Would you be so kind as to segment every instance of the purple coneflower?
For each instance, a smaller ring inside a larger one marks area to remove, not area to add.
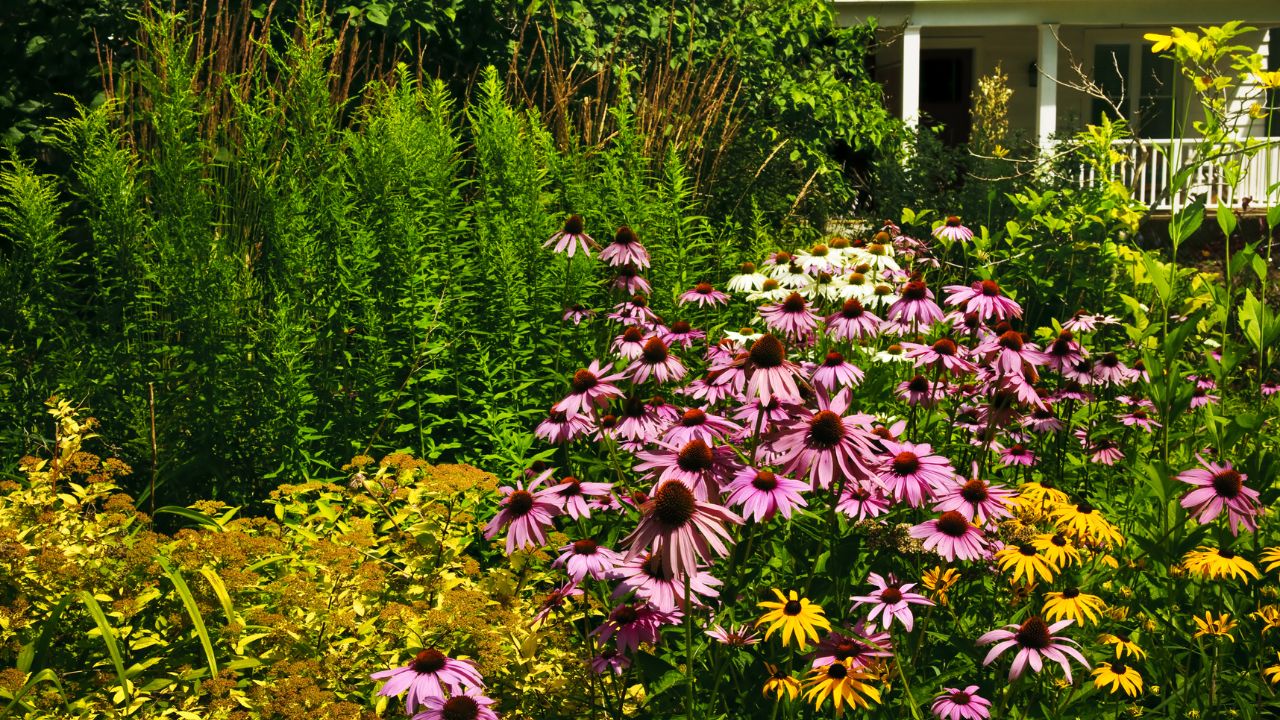
[[[647,339],[651,336],[641,328],[634,326],[629,326],[618,336],[614,340],[612,344],[612,350],[614,354],[625,360],[631,361],[640,357]]]
[[[628,397],[622,404],[621,416],[616,422],[613,433],[615,437],[620,440],[643,445],[647,444],[657,439],[666,425],[654,410],[637,397]]]
[[[394,697],[407,690],[406,711],[411,715],[430,698],[445,698],[445,685],[450,693],[459,694],[467,687],[483,688],[484,684],[480,675],[469,662],[450,658],[435,648],[426,648],[417,653],[407,666],[372,673],[370,677],[375,680],[388,680],[377,694],[389,697]]]
[[[960,307],[966,313],[975,313],[984,321],[994,320],[998,321],[1022,316],[1022,309],[1017,303],[1003,295],[998,284],[992,280],[981,280],[969,286],[953,285],[943,288],[950,294],[944,304]]]
[[[937,696],[931,706],[931,710],[935,716],[941,720],[987,720],[990,716],[990,701],[978,695],[979,685],[970,685],[961,690],[956,688],[946,687],[941,694]]]
[[[808,483],[780,476],[769,470],[744,467],[735,475],[734,479],[727,487],[726,504],[741,507],[744,518],[751,518],[758,522],[764,522],[777,513],[789,520],[794,508],[808,506],[801,494],[810,488]]]
[[[745,371],[746,381],[745,395],[754,397],[767,404],[775,395],[792,402],[798,402],[801,397],[796,381],[800,369],[786,358],[786,348],[782,341],[769,333],[752,342],[750,349],[734,363],[741,364]]]
[[[779,396],[774,396],[767,403],[754,399],[741,404],[733,413],[733,418],[743,424],[743,430],[734,439],[738,441],[745,441],[755,433],[766,434],[794,420],[794,412],[799,406]]]
[[[681,445],[663,443],[653,450],[643,450],[635,453],[640,462],[635,469],[654,479],[656,486],[671,480],[679,481],[692,491],[699,500],[705,500],[719,493],[721,479],[736,462],[732,448],[726,445],[713,446],[699,437],[694,437]]]
[[[648,268],[650,264],[650,257],[648,252],[640,242],[635,232],[628,226],[623,225],[617,230],[614,240],[600,252],[600,259],[612,266],[631,264],[639,268]]]
[[[505,525],[508,530],[506,542],[506,553],[510,556],[516,549],[537,548],[546,542],[544,531],[552,525],[553,519],[561,509],[546,494],[546,490],[533,492],[541,480],[542,475],[529,484],[526,490],[518,480],[515,487],[500,487],[499,492],[504,496],[500,504],[500,512],[486,525],[484,537],[491,540]]]
[[[620,675],[631,665],[631,660],[622,654],[614,647],[602,648],[600,653],[592,658],[590,665],[592,670],[597,675],[612,671],[615,675]]]
[[[1272,382],[1264,382],[1260,384],[1260,392],[1262,396],[1267,397],[1280,393],[1280,383]]]
[[[661,611],[646,602],[631,604],[624,604],[612,610],[606,621],[592,632],[602,643],[614,638],[618,653],[634,653],[641,643],[656,644],[661,626],[675,623],[683,615],[678,611]]]
[[[896,393],[900,400],[912,406],[932,407],[940,397],[946,395],[948,387],[945,381],[933,382],[922,375],[917,374],[910,379],[898,384],[896,388]]]
[[[909,633],[913,629],[914,620],[910,604],[934,605],[933,601],[918,593],[908,592],[916,583],[901,584],[892,575],[887,579],[876,573],[870,573],[867,580],[875,587],[875,591],[867,595],[850,597],[856,605],[869,604],[874,605],[866,621],[874,627],[877,616],[880,616],[881,627],[887,631],[894,619],[898,620]]]
[[[701,570],[690,575],[677,576],[664,569],[659,558],[648,553],[623,562],[612,572],[612,578],[620,581],[613,594],[613,600],[634,592],[636,598],[647,602],[659,611],[670,612],[685,608],[686,592],[692,605],[704,606],[703,598],[716,598],[719,594],[715,588],[723,583],[710,574]]]
[[[534,616],[532,624],[534,628],[538,628],[553,612],[561,608],[569,598],[583,596],[584,592],[578,585],[576,580],[571,580],[556,587],[545,597],[538,612]]]
[[[649,306],[648,299],[642,294],[634,294],[631,299],[615,305],[612,312],[607,315],[608,318],[623,325],[632,326],[651,327],[659,321],[658,317]]]
[[[718,415],[708,413],[700,408],[690,408],[680,415],[679,419],[665,431],[662,439],[673,446],[682,447],[691,440],[699,439],[708,444],[714,441],[723,441],[737,433],[742,431],[742,427]]]
[[[564,308],[564,312],[562,318],[562,322],[571,322],[576,326],[595,315],[595,311],[580,304],[575,303]]]
[[[879,331],[881,323],[880,318],[864,308],[861,302],[855,298],[844,301],[840,311],[826,318],[826,333],[833,339],[844,341],[854,341],[865,338],[874,337]]]
[[[813,668],[823,667],[836,663],[847,663],[852,668],[868,668],[878,663],[881,658],[893,656],[892,641],[888,632],[875,630],[874,625],[868,628],[864,620],[860,620],[848,632],[834,631],[827,634],[816,646],[811,664]]]
[[[643,515],[637,528],[623,540],[623,544],[630,548],[626,559],[632,559],[648,549],[657,556],[663,568],[675,575],[690,575],[697,572],[700,563],[709,560],[711,555],[726,556],[733,540],[724,527],[724,523],[741,524],[743,519],[721,506],[698,500],[690,489],[678,480],[670,480],[661,484],[651,498],[640,507]]]
[[[553,444],[563,444],[590,433],[594,429],[591,416],[579,414],[573,415],[553,408],[546,419],[539,423],[534,432],[535,436]]]
[[[1094,331],[1099,323],[1099,317],[1088,313],[1085,310],[1081,309],[1076,311],[1070,319],[1063,323],[1063,328],[1068,331],[1073,332],[1090,332]]]
[[[990,370],[1001,376],[1014,376],[1023,377],[1025,373],[1024,367],[1044,365],[1049,358],[1023,335],[1011,329],[999,334],[986,339],[975,348],[975,353],[983,356]]]
[[[986,557],[988,549],[981,530],[956,511],[948,511],[936,519],[926,521],[910,528],[909,533],[911,537],[922,540],[925,550],[934,550],[946,560],[953,561],[958,558],[962,560],[974,560]]]
[[[898,322],[909,327],[926,328],[944,319],[942,311],[936,303],[932,292],[922,280],[912,280],[903,285],[900,298],[889,307],[886,316],[889,320]]]
[[[570,379],[571,393],[554,406],[554,410],[574,415],[588,413],[592,407],[603,408],[608,407],[610,397],[622,397],[624,393],[613,384],[626,378],[622,373],[610,374],[612,363],[607,363],[602,366],[598,360],[593,360],[588,367],[577,370]]]
[[[1116,385],[1125,384],[1133,380],[1132,371],[1121,362],[1117,354],[1113,352],[1102,355],[1097,361],[1093,369],[1093,375],[1096,383],[1106,385]]]
[[[810,310],[808,302],[798,293],[793,292],[779,303],[764,306],[759,309],[759,314],[768,326],[793,340],[812,334],[817,327],[817,315]]]
[[[819,395],[817,412],[811,412],[806,408],[801,408],[797,417],[769,447],[779,455],[778,464],[784,465],[784,472],[798,476],[807,476],[813,488],[828,488],[834,480],[860,480],[872,478],[874,474],[866,464],[873,455],[869,430],[872,417],[860,414],[845,416],[851,402],[850,393],[846,388],[829,401]]]
[[[709,305],[713,307],[727,304],[729,300],[729,295],[715,289],[710,283],[702,282],[697,284],[691,289],[679,296],[678,300],[679,304],[696,303],[701,308]]]
[[[834,351],[829,351],[826,355],[822,364],[817,367],[813,374],[812,379],[814,385],[829,393],[837,390],[842,387],[849,387],[859,385],[865,377],[865,373],[859,368],[849,363],[841,353]]]
[[[597,580],[605,579],[614,568],[622,562],[622,557],[619,553],[600,545],[594,539],[582,539],[558,548],[562,554],[553,562],[553,566],[563,566],[573,582],[581,582],[587,577]]]
[[[889,510],[889,500],[878,487],[868,487],[862,483],[854,482],[846,484],[842,491],[840,499],[836,509],[852,519],[859,520],[866,520],[886,514]]]
[[[1065,427],[1061,420],[1060,421],[1051,407],[1035,408],[1024,420],[1024,426],[1028,428],[1033,432],[1040,434],[1044,434],[1061,430]]]
[[[670,354],[667,344],[659,337],[654,336],[646,340],[640,355],[627,367],[626,371],[636,385],[644,384],[651,376],[660,384],[680,380],[686,373],[686,369],[679,359]]]
[[[613,484],[602,482],[584,482],[573,476],[565,476],[559,483],[547,486],[538,495],[557,504],[564,513],[576,520],[590,517],[591,512],[588,501],[592,498],[609,496]],[[544,474],[549,481],[552,471],[548,469]]]
[[[895,500],[906,501],[911,507],[919,507],[934,496],[936,489],[950,482],[955,474],[950,462],[947,458],[933,454],[930,444],[917,444],[884,440],[882,444],[888,457],[879,474],[880,481]]]
[[[977,477],[977,462],[972,467],[973,477],[964,480],[957,478],[943,485],[939,490],[933,510],[937,512],[957,511],[969,521],[979,524],[984,524],[1012,516],[1009,507],[1017,493],[1003,486],[990,484]]]
[[[957,216],[952,215],[947,217],[943,223],[933,230],[934,237],[955,241],[966,242],[972,239],[975,234],[961,223],[961,219]]]
[[[414,716],[413,720],[498,720],[498,716],[490,707],[495,701],[482,695],[476,689],[469,689],[466,693],[455,694],[448,698],[436,697],[428,698],[423,704],[421,712]]]
[[[671,323],[669,327],[659,328],[658,332],[660,337],[669,345],[677,344],[686,349],[692,346],[694,342],[704,339],[706,335],[705,331],[694,329],[688,321],[679,320]]]
[[[1058,372],[1065,373],[1074,368],[1084,360],[1085,354],[1079,343],[1074,340],[1073,332],[1064,329],[1048,347],[1045,353],[1048,360],[1047,364]]]
[[[706,635],[722,644],[734,647],[743,647],[758,644],[760,640],[759,634],[754,630],[746,626],[732,626],[725,628],[718,624],[714,624],[710,629],[705,631]]]
[[[543,248],[554,246],[554,252],[567,254],[571,259],[574,255],[576,250],[580,248],[583,253],[590,258],[590,249],[597,246],[594,240],[584,232],[584,219],[579,215],[573,213],[565,222],[563,228],[544,243]]]
[[[1090,439],[1086,430],[1078,429],[1074,433],[1084,449],[1089,455],[1091,462],[1107,466],[1114,465],[1125,457],[1118,444],[1111,440],[1105,438],[1094,440]]]
[[[995,643],[984,660],[984,666],[990,664],[1006,650],[1017,647],[1017,651],[1008,676],[1009,681],[1017,680],[1028,665],[1036,672],[1040,672],[1045,660],[1056,662],[1062,667],[1067,680],[1072,681],[1069,659],[1074,659],[1087,669],[1089,664],[1082,654],[1074,647],[1076,643],[1072,640],[1053,635],[1072,623],[1071,619],[1061,620],[1049,626],[1040,616],[1032,616],[1020,625],[1011,624],[983,635],[976,641],[980,645]]]
[[[1000,461],[1003,467],[1018,466],[1030,467],[1035,465],[1036,459],[1036,455],[1024,445],[1020,443],[1016,443],[1000,450]]]
[[[1135,406],[1128,412],[1122,414],[1116,417],[1122,424],[1128,427],[1136,426],[1147,432],[1153,432],[1156,428],[1162,427],[1160,423],[1152,419],[1145,408],[1139,406]]]
[[[1237,535],[1241,525],[1251,531],[1256,531],[1256,517],[1262,511],[1259,501],[1259,494],[1256,490],[1243,486],[1248,476],[1234,469],[1230,463],[1221,464],[1205,460],[1202,456],[1196,455],[1202,467],[1185,470],[1176,477],[1181,481],[1196,486],[1180,502],[1201,525],[1213,521],[1225,508],[1232,534]]]
[[[962,357],[960,349],[952,339],[942,338],[929,345],[906,342],[902,343],[906,356],[914,361],[915,367],[925,367],[943,370],[957,376],[961,376],[976,371],[976,366]]]
[[[1220,398],[1216,395],[1210,394],[1207,389],[1196,387],[1193,391],[1189,406],[1191,409],[1195,409],[1206,406],[1212,403],[1217,403]]]
[[[648,280],[639,274],[639,268],[632,264],[625,264],[617,268],[617,274],[611,284],[612,288],[630,295],[643,295],[651,293],[652,287]]]

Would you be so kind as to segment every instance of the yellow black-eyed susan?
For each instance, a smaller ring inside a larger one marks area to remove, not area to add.
[[[1216,579],[1222,577],[1237,577],[1247,583],[1250,575],[1255,579],[1260,579],[1261,575],[1253,563],[1230,550],[1202,546],[1184,555],[1183,564],[1189,572],[1208,579]]]
[[[802,598],[793,590],[786,595],[776,588],[772,590],[777,598],[778,602],[768,601],[757,604],[769,610],[756,622],[756,626],[768,624],[765,636],[766,642],[777,629],[782,628],[782,643],[784,647],[789,645],[793,636],[799,646],[804,647],[810,640],[816,642],[818,637],[817,628],[831,630],[822,607],[811,602],[806,598]]]
[[[828,697],[832,698],[837,716],[841,716],[846,705],[855,708],[869,708],[873,702],[877,703],[881,701],[880,691],[867,681],[875,677],[862,669],[853,667],[850,659],[811,669],[805,683],[807,687],[805,697],[812,702],[815,708],[821,709]]]
[[[1094,623],[1098,622],[1098,615],[1105,607],[1104,601],[1098,596],[1084,593],[1078,588],[1072,587],[1059,592],[1050,592],[1045,594],[1044,616],[1050,620],[1069,618],[1074,620],[1081,626],[1085,625],[1087,620]]]
[[[1093,672],[1094,685],[1099,688],[1107,688],[1112,694],[1121,691],[1131,697],[1136,697],[1140,694],[1142,687],[1142,677],[1134,668],[1119,661],[1101,662]]]

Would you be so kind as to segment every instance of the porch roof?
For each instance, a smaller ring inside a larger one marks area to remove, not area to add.
[[[1122,3],[1111,0],[833,0],[833,4],[842,21],[849,24],[858,23],[874,16],[881,26],[906,25],[932,27],[1070,25],[1098,26],[1153,25],[1194,25],[1219,24],[1231,20],[1240,20],[1250,24],[1280,24],[1280,4],[1275,0],[1237,0],[1231,3],[1213,3],[1202,0],[1128,0]]]

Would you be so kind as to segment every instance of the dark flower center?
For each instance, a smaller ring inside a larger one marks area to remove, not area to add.
[[[899,588],[890,586],[881,591],[879,596],[882,603],[889,604],[899,603],[903,598],[902,592]]]
[[[685,444],[677,454],[677,465],[686,472],[700,472],[710,469],[714,463],[714,456],[710,447],[701,438],[694,438]]]
[[[1067,589],[1062,592],[1062,597],[1068,599],[1073,599],[1079,596],[1082,592],[1077,588],[1072,587]]]
[[[684,485],[677,481],[667,481],[658,489],[653,498],[653,515],[665,528],[674,529],[682,527],[688,523],[696,512],[695,498],[691,491]]]
[[[926,286],[923,282],[917,281],[912,281],[905,284],[901,294],[903,299],[913,301],[919,301],[926,299]]]
[[[963,537],[967,532],[969,528],[969,523],[958,511],[947,511],[941,515],[937,522],[937,529],[945,535],[955,538]]]
[[[899,344],[894,343],[889,346],[885,349],[885,353],[892,355],[899,355],[903,353],[903,347]]]
[[[564,225],[564,233],[572,235],[579,235],[584,233],[584,219],[579,215],[573,213],[566,221]]]
[[[947,338],[943,338],[936,341],[932,346],[933,351],[939,355],[948,356],[952,356],[956,355],[958,348],[954,341]]]
[[[990,496],[985,482],[980,479],[971,479],[963,485],[960,491],[960,496],[970,503],[979,503],[987,500]]]
[[[847,276],[847,281],[852,285],[863,285],[866,281],[865,273],[856,271],[856,270]],[[857,302],[859,307],[861,307],[861,303],[856,300],[846,301],[846,305],[850,302]],[[857,315],[861,315],[860,311]]]
[[[443,703],[440,717],[444,720],[476,720],[479,716],[479,706],[475,699],[467,695],[455,695]]]
[[[673,322],[670,329],[673,334],[685,334],[690,332],[692,328],[689,322],[681,320],[682,321]]]
[[[1119,359],[1116,353],[1108,353],[1101,358],[1099,362],[1103,366],[1109,368],[1116,368],[1120,363]]]
[[[749,352],[751,361],[760,368],[772,368],[781,366],[784,362],[786,350],[782,342],[772,335],[766,334],[754,341]]]
[[[1094,511],[1094,507],[1090,503],[1086,502],[1080,502],[1076,507],[1077,511],[1082,514],[1090,514]]]
[[[695,292],[699,294],[706,295],[711,294],[714,290],[713,286],[709,283],[703,282],[695,285]]]
[[[824,410],[815,414],[810,423],[808,438],[812,446],[821,449],[829,449],[836,446],[845,435],[846,430],[841,416],[829,410]]]
[[[886,255],[886,248],[884,243],[873,243],[867,247],[867,252],[870,254],[880,256]]]
[[[848,239],[842,237],[838,237],[831,240],[830,246],[833,248],[841,249],[849,247],[850,243]]]
[[[891,242],[892,239],[888,232],[881,230],[876,233],[873,237],[872,241],[875,243],[882,243],[880,244]]]
[[[1123,675],[1127,672],[1128,668],[1123,662],[1116,661],[1108,663],[1113,673],[1117,675]]]
[[[878,296],[887,296],[892,294],[893,288],[886,284],[878,284],[873,289],[873,293]]]
[[[915,375],[908,383],[908,390],[913,393],[921,393],[929,391],[930,387],[929,381],[924,377],[920,375]]]
[[[511,515],[518,517],[528,514],[532,509],[534,505],[534,497],[530,492],[523,490],[516,490],[509,495],[507,509]]]
[[[1027,449],[1023,445],[1019,444],[1015,444],[1008,449],[1008,453],[1013,456],[1022,456],[1027,454]]]
[[[951,215],[946,218],[946,226],[951,227],[957,227],[961,226],[961,219],[957,216]]]
[[[644,308],[648,307],[648,301],[646,297],[639,294],[634,294],[631,299],[631,304],[636,308]]]
[[[740,265],[740,273],[745,274],[752,274],[756,272],[756,267],[754,263],[749,262],[745,262]]]
[[[573,542],[573,552],[577,555],[592,555],[596,554],[598,547],[598,543],[592,539],[584,539]]]
[[[752,481],[752,486],[763,491],[773,491],[779,484],[775,474],[771,471],[767,470],[762,470],[757,472],[756,476]]]
[[[411,663],[412,670],[419,674],[426,674],[436,672],[444,668],[446,661],[446,656],[437,650],[433,649],[426,649],[419,652],[415,657]]]
[[[1050,353],[1055,356],[1061,357],[1069,355],[1073,352],[1072,341],[1068,339],[1058,338],[1050,347]]]
[[[1033,545],[1022,543],[1017,545],[1018,551],[1021,555],[1028,557],[1036,556],[1037,552]]]
[[[628,226],[623,225],[619,228],[615,235],[614,242],[621,245],[627,245],[638,242],[638,238],[635,232]]]
[[[691,427],[700,426],[706,423],[707,417],[706,413],[702,410],[697,408],[691,408],[681,415],[680,425],[684,427]]]
[[[971,700],[969,693],[962,691],[955,691],[948,699],[955,705],[965,706],[969,705]]]
[[[1220,549],[1218,552],[1221,558],[1228,560],[1232,560],[1236,558],[1236,554],[1230,550],[1224,550]]]
[[[558,488],[558,493],[562,496],[569,497],[582,495],[582,487],[581,483],[576,477],[570,476],[566,476],[561,482]]]
[[[832,653],[835,658],[841,661],[861,657],[868,649],[866,645],[852,640],[843,640],[832,648]]]
[[[762,284],[762,290],[767,292],[775,290],[781,285],[775,278],[767,278]]]
[[[672,577],[664,568],[659,555],[649,555],[641,566],[642,571],[650,577],[661,580],[668,580]]]
[[[642,341],[644,339],[644,335],[643,331],[636,327],[632,326],[626,329],[623,333],[623,338],[624,342],[635,343]]]
[[[1024,344],[1021,334],[1012,330],[1004,332],[999,338],[998,344],[1002,347],[1019,353],[1023,348]]]
[[[865,313],[865,309],[858,299],[848,299],[842,306],[841,314],[843,318],[852,320],[860,317]]]
[[[623,626],[628,625],[636,621],[638,617],[638,615],[633,605],[624,605],[614,610],[610,617],[617,626]]]
[[[921,464],[918,457],[915,453],[908,451],[903,451],[894,456],[892,464],[892,472],[897,475],[902,476],[912,475],[919,470]]]
[[[1058,533],[1053,535],[1050,540],[1051,543],[1056,546],[1061,548],[1068,547],[1069,543],[1063,534]]]
[[[864,502],[871,498],[871,493],[864,488],[858,487],[850,492],[851,497],[860,502]]]
[[[827,674],[829,678],[841,680],[847,677],[848,673],[847,667],[842,663],[833,663],[827,666]]]
[[[983,280],[981,283],[981,292],[983,296],[990,297],[1000,296],[1000,289],[997,283],[991,280]]]
[[[644,344],[642,351],[642,357],[645,363],[657,365],[664,362],[668,359],[668,350],[666,345],[660,338],[652,337]]]
[[[1042,650],[1049,647],[1052,640],[1049,628],[1043,619],[1037,616],[1033,616],[1023,623],[1014,638],[1023,648],[1038,649]]]
[[[595,374],[586,369],[580,369],[572,375],[571,385],[572,391],[576,394],[582,394],[594,387],[598,384],[598,379]]]
[[[823,364],[828,367],[836,367],[841,365],[845,362],[845,358],[841,353],[834,351],[827,353]]]
[[[1233,469],[1226,469],[1213,475],[1212,480],[1212,486],[1218,495],[1228,499],[1233,499],[1240,494],[1242,487],[1242,479],[1241,474]]]
[[[612,414],[607,414],[600,419],[600,425],[601,429],[611,429],[616,427],[618,421],[616,416]]]
[[[621,266],[616,270],[621,278],[635,278],[638,274],[638,269],[633,263],[628,263]]]
[[[775,264],[780,265],[790,263],[792,257],[790,253],[783,251],[778,251],[775,256]]]
[[[828,255],[829,250],[827,246],[823,244],[817,244],[812,247],[810,251],[811,255],[820,257]]]
[[[784,311],[790,313],[799,313],[804,311],[806,307],[806,303],[803,297],[797,293],[792,292],[780,305]]]
[[[789,600],[784,604],[783,609],[784,614],[790,616],[795,616],[800,614],[802,610],[802,604],[797,600]]]
[[[1147,419],[1148,417],[1147,413],[1142,409],[1139,408],[1132,411],[1131,416],[1136,419],[1143,420]]]

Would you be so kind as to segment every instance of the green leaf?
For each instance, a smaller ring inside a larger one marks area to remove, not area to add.
[[[79,591],[78,596],[89,612],[105,642],[111,660],[115,668],[120,685],[126,701],[131,701],[132,694],[131,685],[127,678],[124,667],[123,659],[119,649],[113,629],[97,600],[92,594],[86,591]]]
[[[1221,204],[1216,207],[1216,216],[1218,224],[1224,235],[1229,236],[1235,231],[1238,221],[1238,219],[1230,207]]]
[[[215,655],[209,633],[194,597],[178,569],[171,566],[164,557],[157,556],[156,561],[174,585],[193,624],[202,645],[211,674],[214,678],[218,678],[218,672]]]
[[[171,514],[186,518],[215,531],[222,531],[223,527],[219,524],[217,520],[199,511],[189,508],[177,506],[166,506],[155,509],[155,514]]]

